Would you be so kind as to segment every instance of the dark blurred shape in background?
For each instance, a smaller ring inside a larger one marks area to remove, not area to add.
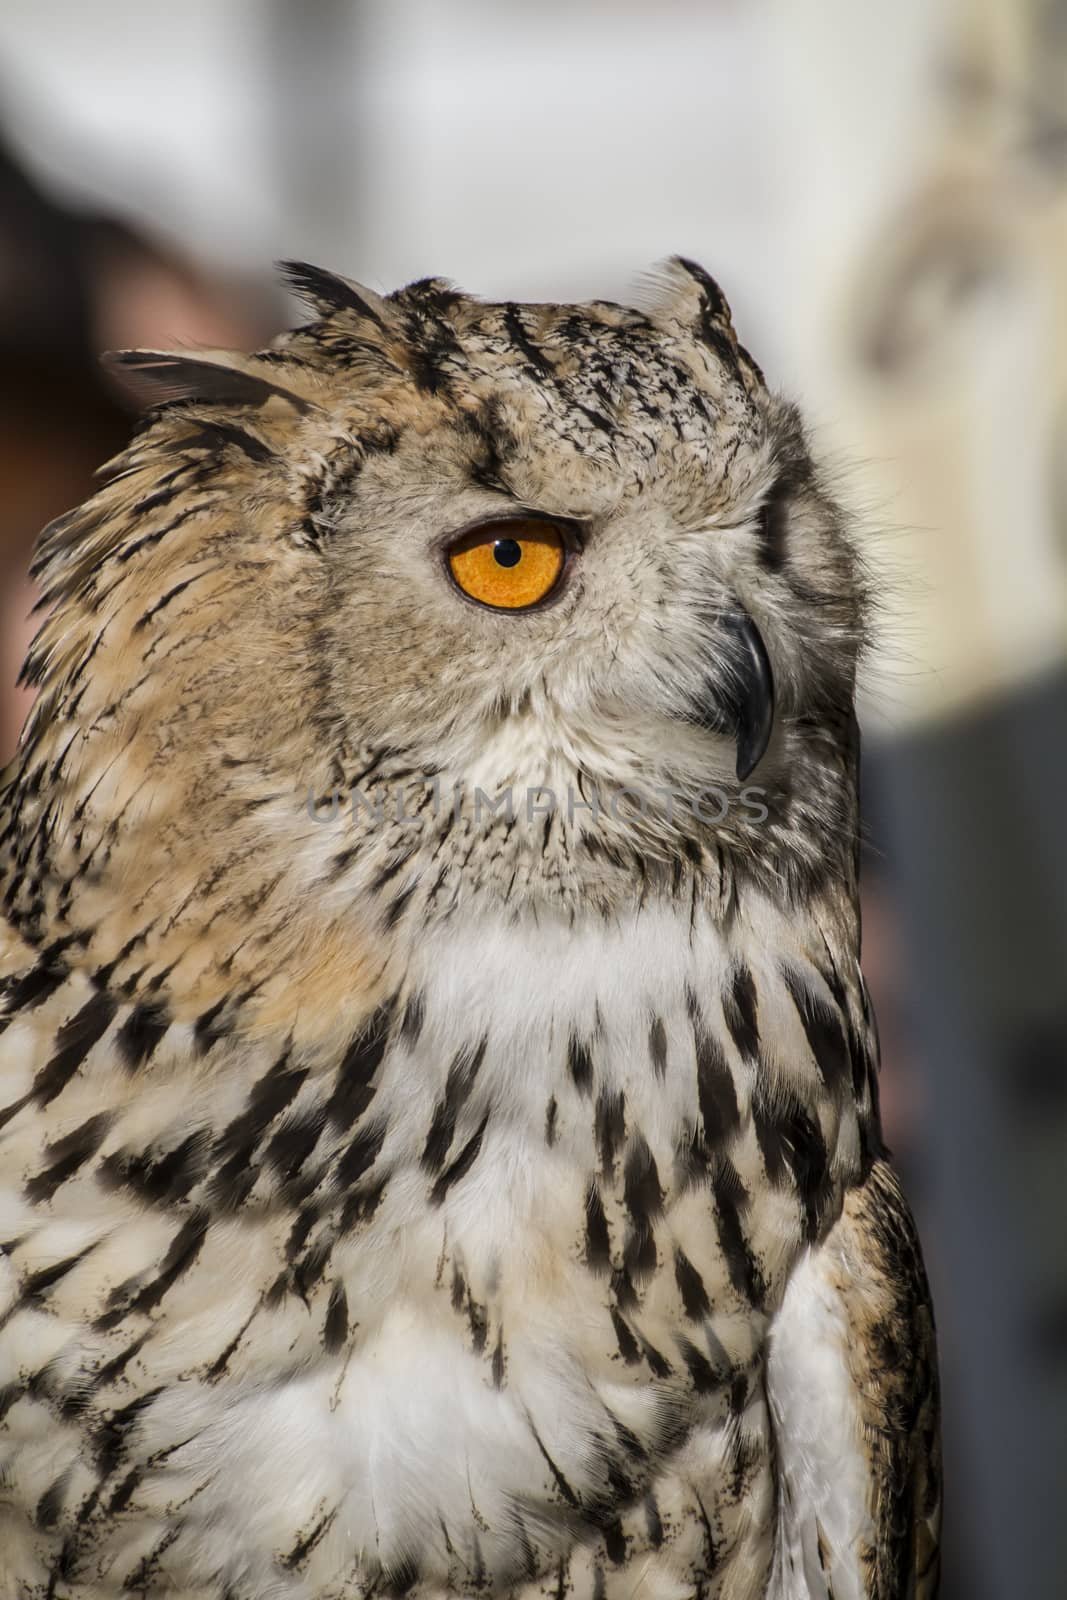
[[[884,609],[864,703],[868,837],[865,958],[882,1025],[885,1120],[923,1226],[942,1332],[948,1477],[945,1600],[1055,1600],[1067,1571],[1067,1259],[1064,1198],[1067,1139],[1067,395],[1067,0],[900,0],[891,8],[848,0],[449,0],[185,1],[180,11],[114,0],[79,9],[56,0],[7,0],[0,24],[0,330],[0,684],[12,686],[28,633],[27,555],[38,528],[91,491],[91,471],[122,445],[131,424],[121,395],[105,386],[96,353],[111,346],[256,345],[285,324],[285,306],[264,269],[274,256],[315,259],[386,289],[427,273],[451,275],[472,291],[518,298],[626,295],[635,273],[675,250],[699,257],[724,284],[744,337],[775,380],[801,400],[858,516]],[[25,702],[0,694],[0,758],[11,750]]]

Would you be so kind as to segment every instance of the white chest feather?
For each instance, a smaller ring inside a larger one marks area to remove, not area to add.
[[[95,1324],[106,1341],[81,1382],[117,1360],[117,1398],[147,1396],[115,1450],[129,1485],[100,1547],[125,1561],[177,1526],[159,1561],[178,1577],[230,1569],[264,1584],[280,1569],[292,1573],[292,1593],[361,1572],[394,1587],[512,1584],[570,1558],[579,1539],[590,1561],[641,1552],[677,1573],[770,1559],[773,1488],[761,1373],[764,1337],[806,1233],[830,1218],[856,1154],[856,1130],[834,1069],[814,1056],[833,1012],[823,979],[778,921],[738,924],[729,940],[710,920],[663,907],[585,929],[473,924],[423,942],[389,1016],[326,1073],[276,1061],[235,1116],[233,1078],[204,1085],[190,1121],[205,1128],[191,1199],[173,1212],[145,1204],[93,1247],[93,1221],[82,1219],[90,1252],[54,1290],[63,1317]],[[111,1174],[154,1173],[167,1152],[152,1144],[148,1094],[137,1103],[140,1166],[121,1148],[122,1119],[103,1154]],[[72,1382],[87,1361],[75,1338],[61,1357]]]

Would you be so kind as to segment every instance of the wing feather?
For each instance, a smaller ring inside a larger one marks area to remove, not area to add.
[[[824,1242],[806,1257],[793,1276],[772,1332],[768,1385],[778,1451],[780,1495],[778,1541],[772,1600],[934,1600],[938,1592],[941,1470],[936,1340],[929,1291],[914,1223],[892,1167],[877,1160],[864,1183],[848,1194],[843,1214]]]

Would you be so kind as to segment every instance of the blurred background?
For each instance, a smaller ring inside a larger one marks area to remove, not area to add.
[[[941,1329],[947,1459],[946,1600],[1052,1600],[1067,1593],[1067,854],[1062,829],[1067,790],[1067,0],[509,0],[194,0],[154,8],[135,0],[3,0],[0,40],[0,761],[11,752],[25,707],[13,685],[29,629],[28,551],[41,525],[89,493],[91,469],[120,446],[131,424],[122,395],[106,388],[95,355],[106,346],[262,343],[294,317],[268,265],[286,255],[318,261],[385,291],[432,272],[490,297],[626,297],[638,273],[672,251],[697,257],[726,288],[740,333],[775,383],[799,398],[856,514],[884,604],[864,693],[866,819],[865,960],[882,1023],[885,1123],[922,1225]]]

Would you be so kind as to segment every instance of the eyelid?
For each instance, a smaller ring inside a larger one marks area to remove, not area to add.
[[[434,541],[436,548],[445,553],[461,540],[476,534],[482,528],[489,529],[502,524],[540,522],[557,529],[562,535],[568,556],[584,549],[586,530],[584,525],[572,518],[533,509],[518,507],[503,510],[497,514],[481,515],[467,523],[439,535]]]

